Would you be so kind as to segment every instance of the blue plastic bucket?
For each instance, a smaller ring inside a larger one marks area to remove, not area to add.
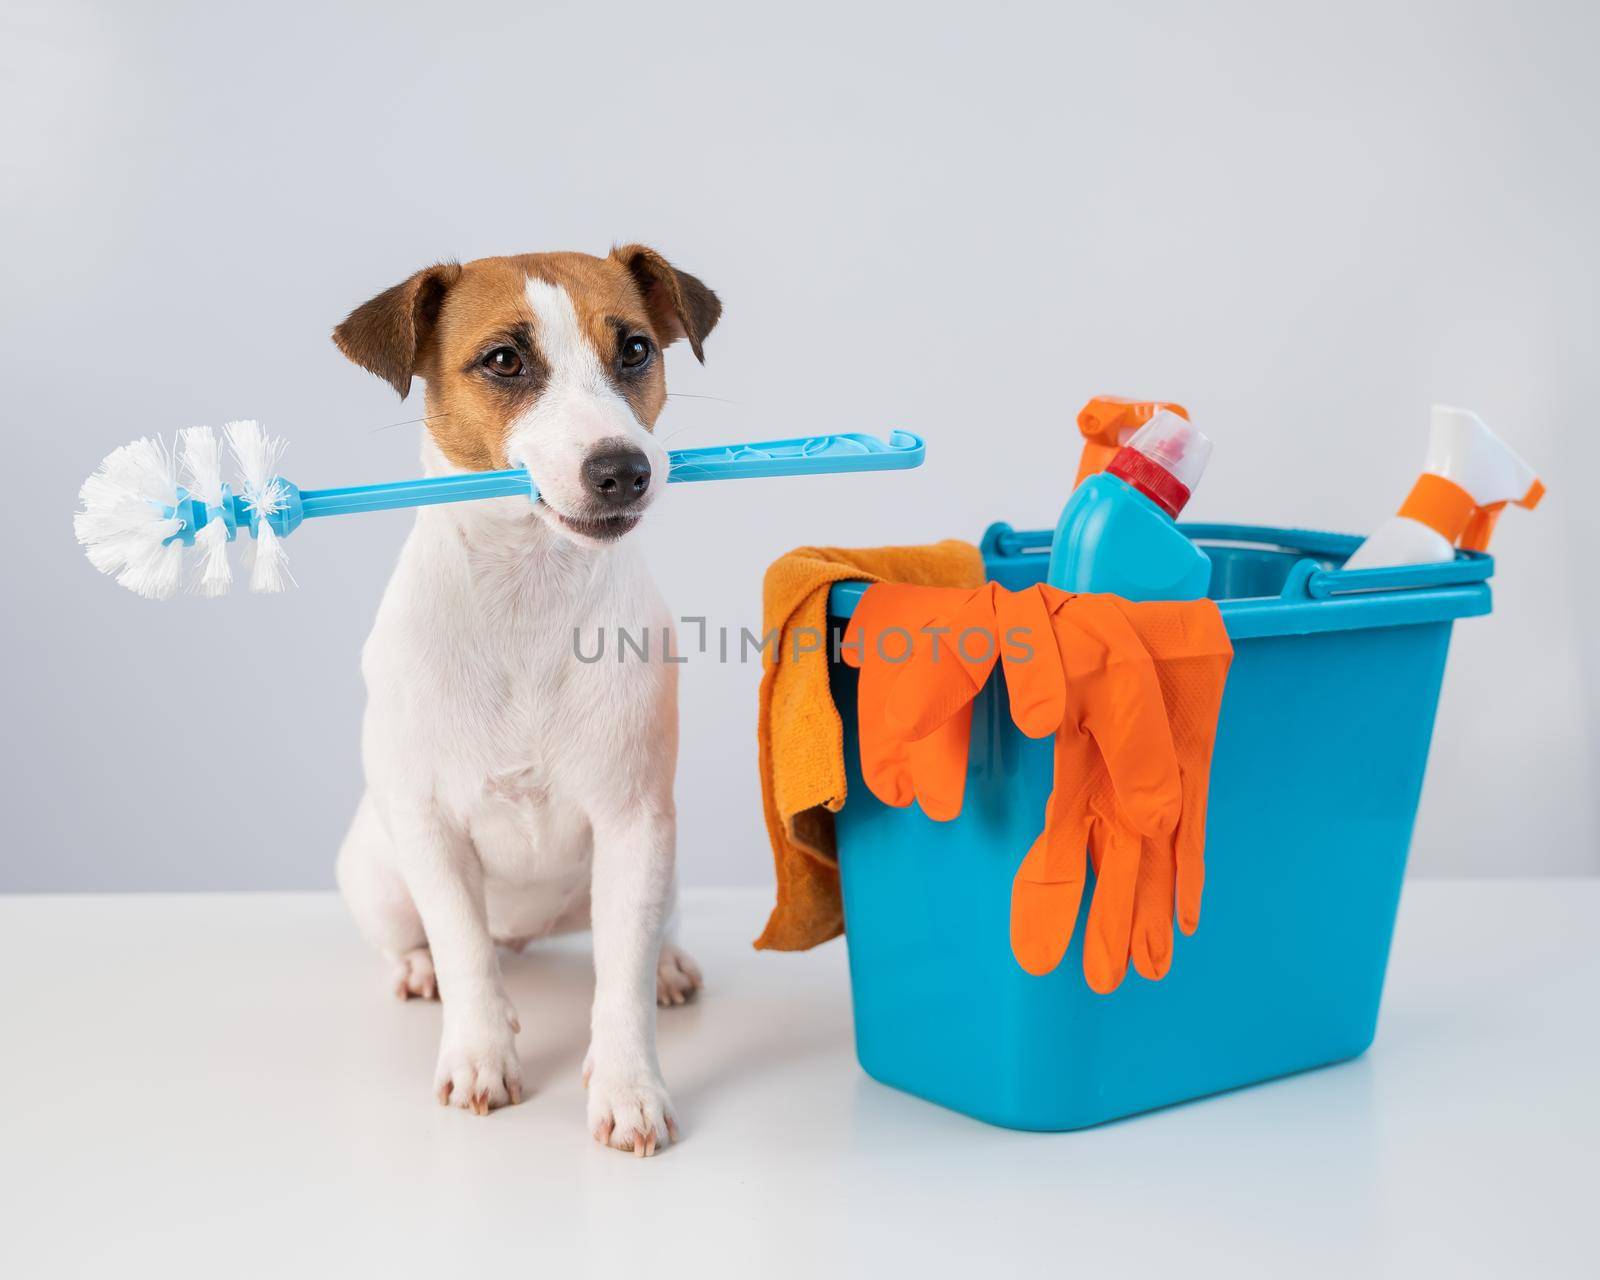
[[[836,821],[859,1062],[873,1079],[995,1124],[1030,1130],[1073,1129],[1354,1057],[1373,1039],[1393,926],[1453,620],[1490,612],[1491,557],[1464,554],[1451,564],[1349,572],[1337,568],[1360,540],[1342,535],[1246,526],[1184,525],[1214,562],[1213,590],[1236,650],[1222,706],[1210,785],[1204,901],[1198,933],[1176,939],[1172,971],[1158,983],[1129,974],[1116,993],[1096,995],[1082,977],[1082,919],[1063,964],[1044,978],[1025,974],[1009,951],[1009,902],[1014,871],[1042,826],[1051,773],[1052,741],[1027,740],[1012,724],[998,673],[975,703],[965,803],[958,818],[945,824],[877,801],[862,783],[855,729],[856,672],[838,662],[832,668],[833,693],[845,724],[849,796]],[[995,525],[982,541],[988,575],[1011,589],[1043,580],[1050,536]],[[830,613],[847,619],[865,588],[841,583],[831,591]]]

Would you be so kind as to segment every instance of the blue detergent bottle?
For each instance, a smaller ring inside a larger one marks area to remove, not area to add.
[[[1054,533],[1047,577],[1049,585],[1069,591],[1115,594],[1129,600],[1182,600],[1203,598],[1208,591],[1211,560],[1176,527],[1175,521],[1202,476],[1211,451],[1211,441],[1179,415],[1163,409],[1133,435],[1101,473],[1089,476],[1071,494]]]

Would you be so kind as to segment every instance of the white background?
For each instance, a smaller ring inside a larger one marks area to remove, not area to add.
[[[757,624],[762,569],[788,546],[976,538],[989,520],[1049,526],[1067,493],[1077,453],[1074,413],[1096,391],[1181,399],[1218,445],[1192,517],[1365,530],[1394,508],[1420,463],[1430,399],[1474,406],[1543,472],[1551,495],[1538,513],[1508,513],[1497,539],[1496,613],[1457,629],[1412,861],[1424,875],[1600,872],[1597,537],[1596,229],[1600,224],[1595,10],[1583,4],[655,5],[126,5],[6,0],[0,32],[0,216],[6,262],[0,341],[11,464],[5,502],[3,888],[323,887],[358,787],[359,647],[409,518],[401,512],[304,529],[288,544],[301,589],[287,596],[148,604],[94,575],[70,538],[76,485],[110,447],[141,434],[253,415],[292,441],[284,472],[307,488],[415,475],[418,427],[420,407],[339,358],[326,333],[353,305],[435,259],[646,241],[714,286],[727,306],[703,370],[674,350],[662,433],[677,447],[832,430],[917,429],[930,443],[921,473],[675,488],[643,535],[672,604],[731,628]],[[753,764],[756,668],[697,661],[684,668],[681,869],[688,884],[763,884],[771,877]]]

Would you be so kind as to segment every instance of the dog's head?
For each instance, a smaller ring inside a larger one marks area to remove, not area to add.
[[[666,399],[662,349],[683,337],[703,362],[702,343],[720,317],[721,304],[710,289],[648,248],[630,244],[603,258],[577,253],[525,255],[427,267],[357,308],[332,334],[344,355],[407,394],[414,376],[426,381],[428,431],[448,461],[470,471],[526,466],[545,499],[534,506],[540,517],[580,542],[601,543],[620,537],[634,526],[667,476],[668,457],[651,432]]]

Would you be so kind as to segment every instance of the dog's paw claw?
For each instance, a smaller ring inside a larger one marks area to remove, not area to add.
[[[658,1005],[665,1007],[686,1004],[703,986],[703,977],[695,961],[685,952],[671,943],[663,943],[656,971],[656,996]]]
[[[502,1018],[496,1021],[486,1021],[480,1031],[467,1033],[447,1029],[441,1047],[435,1079],[435,1094],[441,1105],[454,1105],[482,1116],[499,1107],[519,1103],[523,1096],[520,1065],[510,1028],[511,1020]]]
[[[393,972],[393,989],[395,997],[402,1001],[413,999],[434,1000],[438,998],[437,981],[429,947],[421,947],[404,953],[396,959]]]
[[[612,1082],[601,1072],[592,1076],[588,1106],[589,1128],[596,1141],[603,1145],[644,1158],[652,1155],[678,1138],[679,1129],[664,1087],[658,1080]]]

